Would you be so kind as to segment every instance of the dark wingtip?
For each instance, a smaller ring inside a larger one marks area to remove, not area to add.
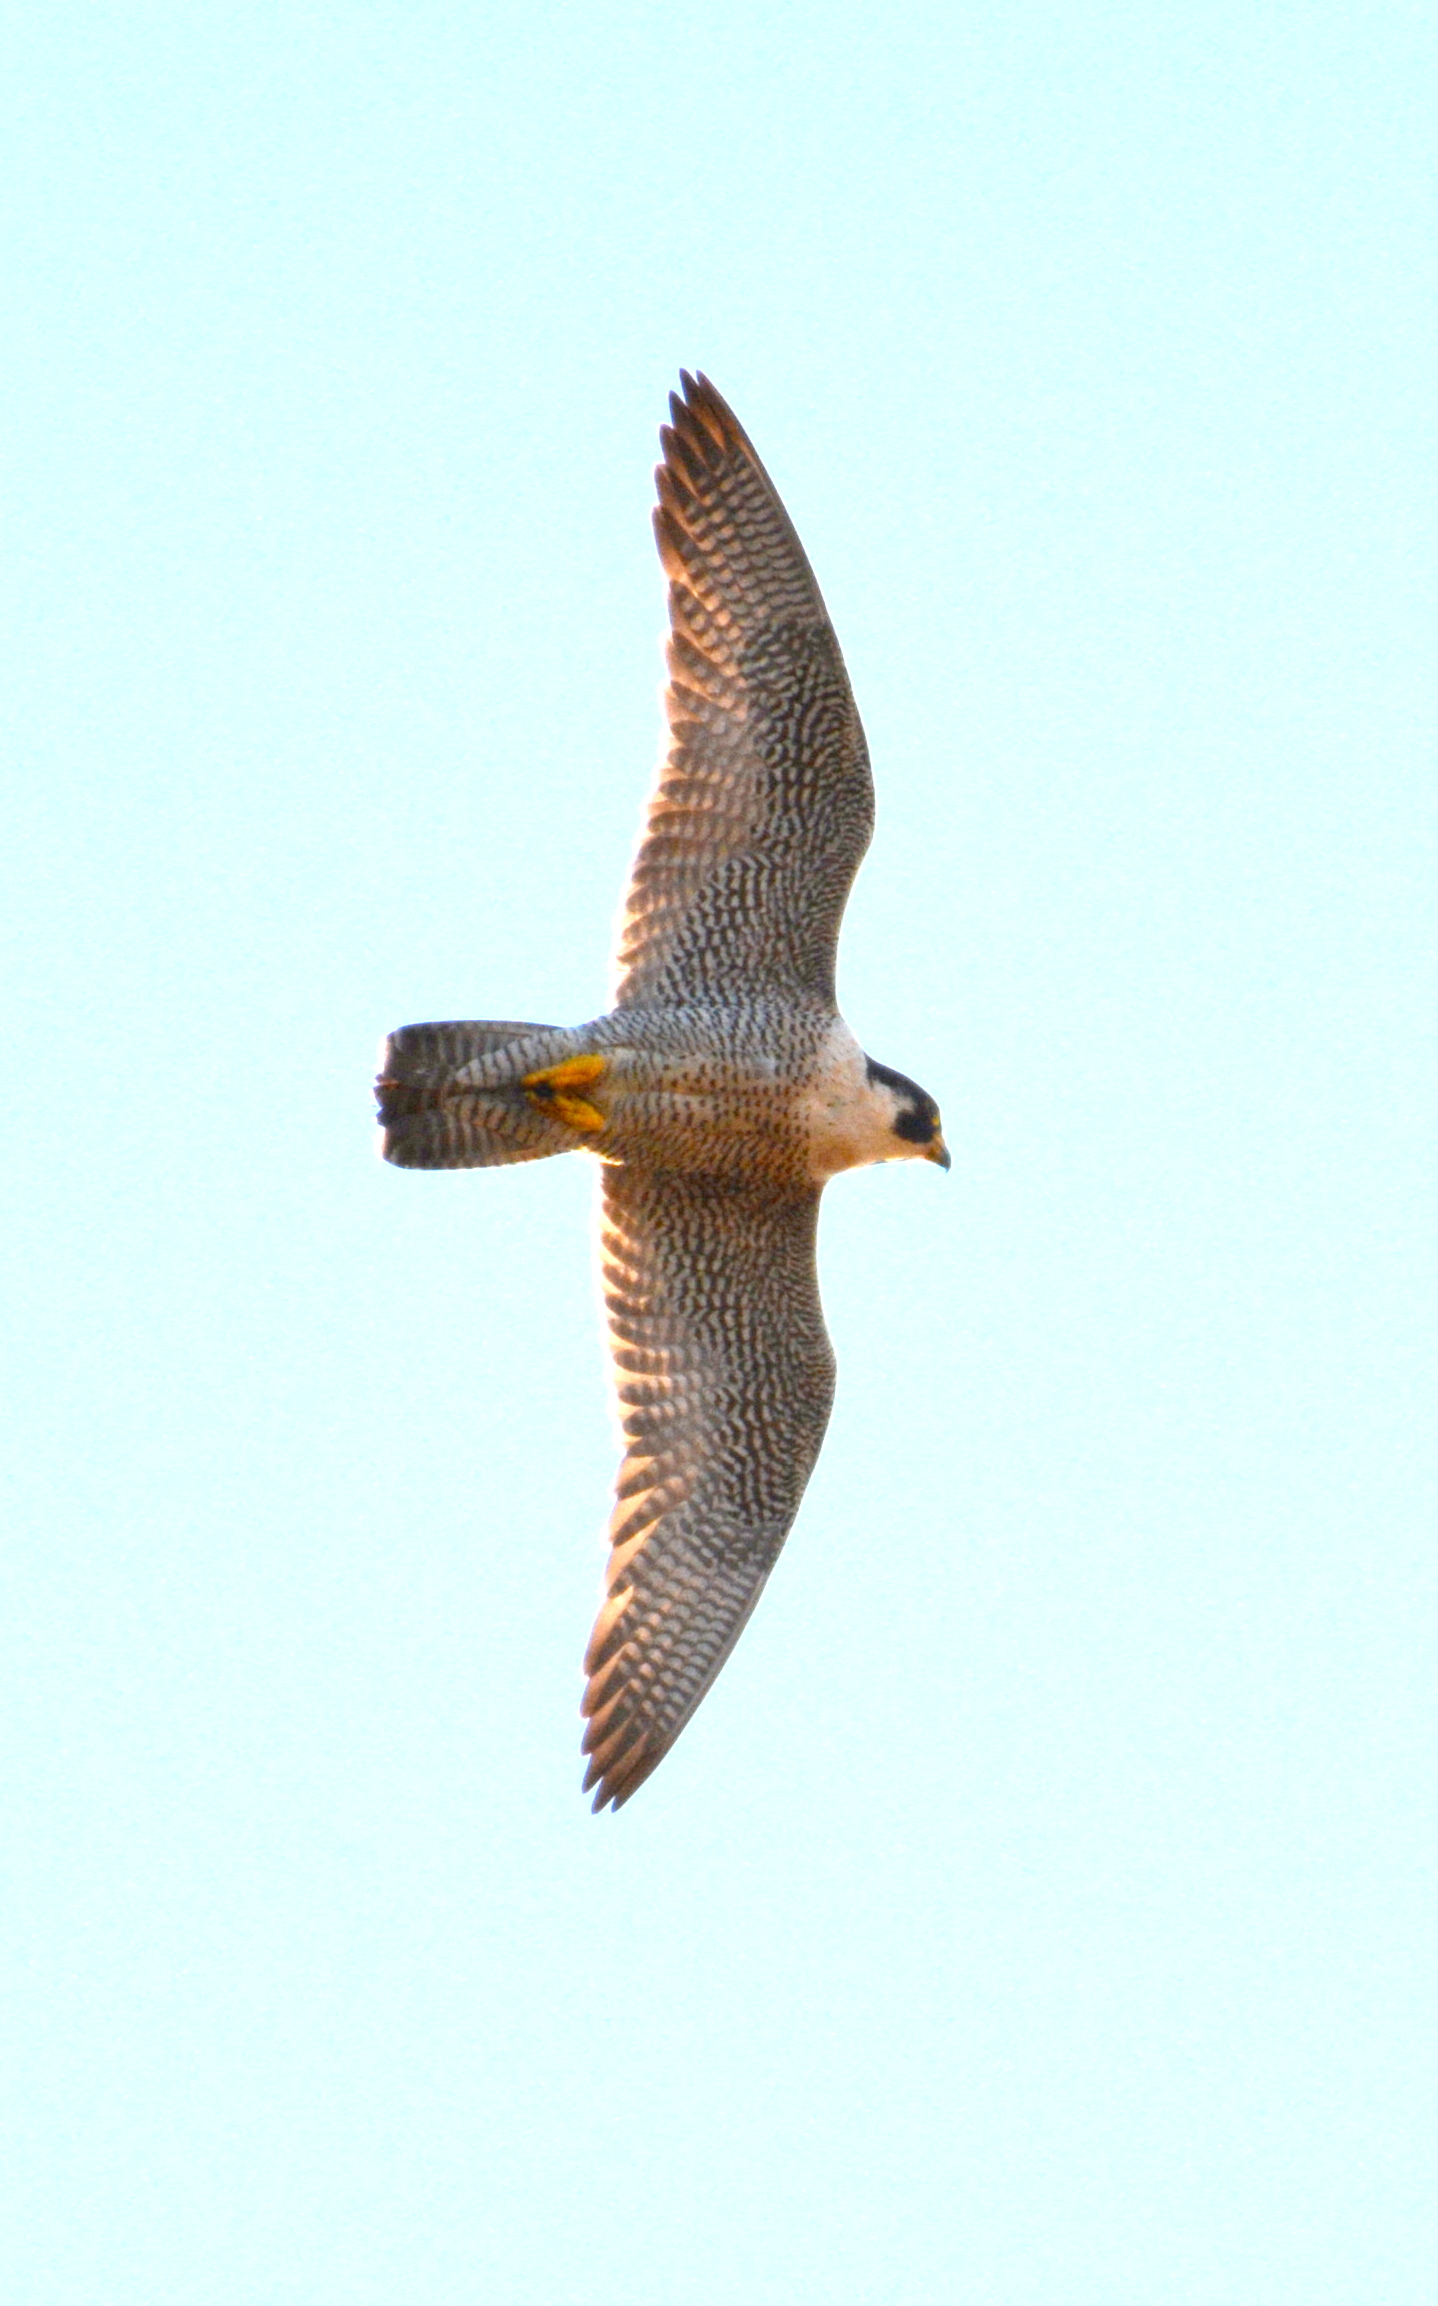
[[[673,392],[669,397],[671,417],[683,435],[696,425],[717,446],[742,445],[752,457],[753,448],[732,408],[705,372],[682,369],[680,375],[683,397]]]
[[[658,1766],[668,1752],[672,1739],[657,1741],[652,1730],[641,1730],[637,1733],[621,1731],[605,1737],[590,1760],[581,1788],[586,1794],[595,1788],[591,1811],[592,1815],[607,1807],[621,1809]]]

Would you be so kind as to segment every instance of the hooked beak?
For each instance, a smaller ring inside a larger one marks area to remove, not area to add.
[[[938,1134],[925,1150],[924,1157],[947,1171],[951,1168],[951,1157],[941,1134]]]

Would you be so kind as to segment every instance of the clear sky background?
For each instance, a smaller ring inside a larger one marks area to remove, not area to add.
[[[4,1311],[5,2098],[0,2291],[17,2306],[909,2305],[1349,2306],[1438,2295],[1434,1848],[1435,414],[1435,18],[1424,6],[546,5],[56,5],[11,14],[5,199]],[[681,363],[708,370],[754,435],[808,546],[844,644],[876,764],[880,830],[847,919],[840,995],[862,1041],[939,1096],[955,1164],[844,1177],[827,1195],[820,1249],[841,1381],[829,1442],[780,1568],[723,1679],[660,1772],[618,1818],[579,1797],[577,1697],[614,1464],[588,1252],[589,1164],[416,1177],[375,1160],[368,1086],[383,1029],[439,1015],[580,1019],[604,1003],[609,932],[657,749],[662,591],[648,526],[656,426]]]

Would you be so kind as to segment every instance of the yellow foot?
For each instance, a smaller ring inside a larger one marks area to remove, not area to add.
[[[523,1077],[522,1085],[535,1106],[572,1128],[585,1131],[602,1131],[607,1125],[604,1114],[583,1096],[574,1093],[596,1084],[607,1070],[607,1060],[598,1054],[582,1054]]]

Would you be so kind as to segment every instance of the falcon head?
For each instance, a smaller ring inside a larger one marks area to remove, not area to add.
[[[942,1136],[939,1109],[934,1099],[907,1076],[866,1057],[867,1085],[893,1107],[888,1129],[896,1141],[889,1158],[916,1157],[928,1158],[946,1170],[950,1167],[950,1156]]]

